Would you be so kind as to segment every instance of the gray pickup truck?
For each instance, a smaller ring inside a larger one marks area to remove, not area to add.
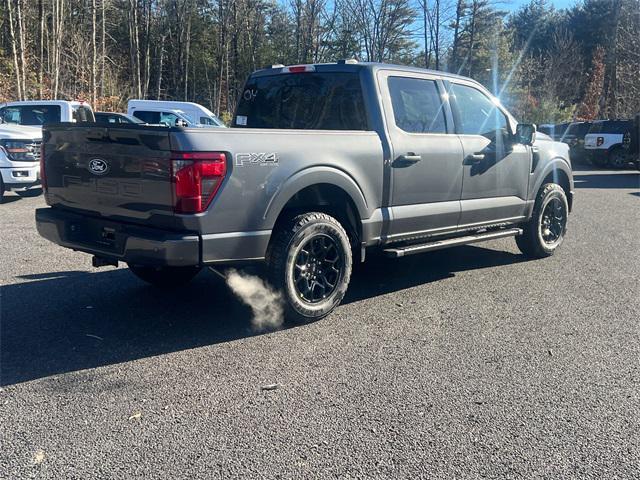
[[[275,66],[253,73],[246,83],[230,129],[167,128],[135,125],[57,124],[44,127],[42,175],[48,207],[36,210],[38,233],[61,246],[92,254],[94,267],[126,262],[134,274],[152,284],[168,287],[186,283],[204,267],[264,262],[270,283],[282,292],[289,319],[312,320],[326,316],[342,301],[348,286],[354,260],[364,261],[367,248],[380,248],[391,258],[514,235],[521,252],[532,257],[551,256],[563,241],[573,196],[573,179],[567,146],[535,131],[534,125],[519,124],[481,84],[464,77],[416,68],[342,61],[334,64]]]

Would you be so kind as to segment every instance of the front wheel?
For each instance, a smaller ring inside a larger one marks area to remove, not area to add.
[[[522,235],[516,237],[516,243],[523,254],[533,258],[543,258],[553,255],[558,248],[563,243],[568,217],[568,203],[564,190],[557,184],[550,183],[542,186],[537,197],[531,219],[525,224]]]
[[[145,266],[132,264],[128,264],[130,271],[138,278],[152,285],[163,288],[179,287],[185,285],[189,282],[200,272],[201,268],[197,266],[175,267],[161,267]]]
[[[321,319],[333,311],[343,299],[349,283],[352,269],[352,252],[348,236],[341,224],[335,218],[323,213],[313,212],[296,216],[277,230],[267,253],[268,273],[271,284],[282,293],[285,303],[285,312],[287,319],[297,322],[307,322]]]

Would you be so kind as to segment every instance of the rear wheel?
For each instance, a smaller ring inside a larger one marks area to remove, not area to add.
[[[185,285],[189,282],[200,272],[201,268],[196,266],[176,267],[160,267],[144,266],[132,264],[128,264],[130,271],[140,279],[154,286],[165,288],[176,287]]]
[[[553,255],[564,239],[568,217],[568,203],[564,190],[557,184],[550,183],[542,186],[538,194],[531,219],[525,224],[522,235],[516,237],[516,243],[523,254],[533,258],[543,258]]]
[[[627,163],[625,152],[621,148],[617,148],[609,152],[608,163],[612,168],[617,169],[621,169],[625,167]]]
[[[324,213],[312,212],[297,216],[278,229],[275,233],[267,255],[269,281],[273,286],[281,292],[285,301],[285,312],[287,319],[298,322],[306,322],[321,319],[333,311],[343,299],[349,283],[352,269],[352,252],[348,236],[341,224],[334,218]]]

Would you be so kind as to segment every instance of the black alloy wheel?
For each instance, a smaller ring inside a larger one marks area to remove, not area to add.
[[[540,217],[540,234],[544,242],[548,245],[553,245],[561,238],[565,230],[566,220],[567,218],[564,204],[560,198],[552,197],[545,206],[542,214]]]
[[[293,273],[296,290],[302,300],[312,304],[317,303],[325,299],[333,293],[343,275],[344,265],[344,260],[341,249],[333,237],[320,233],[306,240],[297,254]]]

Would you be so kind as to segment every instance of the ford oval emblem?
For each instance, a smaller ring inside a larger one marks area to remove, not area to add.
[[[96,175],[103,175],[107,173],[109,169],[109,166],[106,161],[98,158],[94,158],[89,161],[88,166],[88,170],[92,173]]]

